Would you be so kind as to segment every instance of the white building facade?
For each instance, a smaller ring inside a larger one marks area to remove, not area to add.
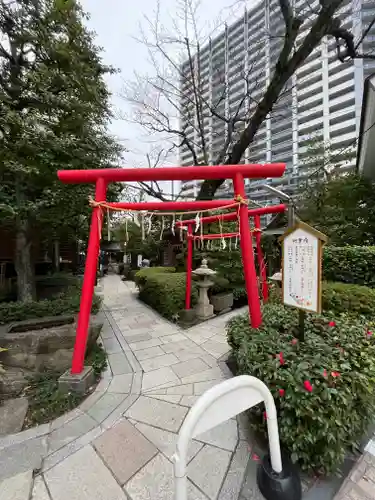
[[[268,179],[268,183],[291,194],[311,176],[313,165],[305,165],[304,156],[313,137],[329,144],[331,155],[353,152],[353,159],[348,161],[341,167],[347,171],[355,166],[355,147],[359,132],[364,79],[375,70],[375,61],[359,59],[342,63],[338,60],[335,40],[331,37],[323,40],[292,77],[269,117],[262,125],[243,158],[242,163],[286,162],[287,166],[286,175],[281,179]],[[271,77],[283,42],[284,24],[277,0],[262,0],[241,18],[201,49],[194,61],[194,73],[199,75],[200,90],[206,103],[222,116],[232,116],[246,93],[246,85],[252,89],[242,105],[247,109],[254,107],[263,94]],[[202,120],[198,124],[191,96],[193,91],[190,79],[188,83],[182,83],[181,118],[180,125],[192,142],[197,145],[196,153],[199,161],[203,161],[198,134],[200,130],[204,131],[208,163],[213,164],[227,136],[225,123],[204,108]],[[338,13],[344,27],[351,31],[357,41],[375,16],[375,0],[346,0]],[[294,9],[312,19],[305,22],[297,43],[304,38],[314,18],[308,15],[308,9],[319,8],[319,0],[294,0]],[[265,181],[252,181],[248,186],[249,194],[254,201],[262,202],[269,197],[260,186]],[[375,53],[375,25],[363,40],[362,53]],[[198,192],[200,183],[195,181],[182,182],[182,194],[194,197]],[[184,166],[194,164],[192,151],[184,144],[180,149],[180,164]],[[181,68],[188,73],[188,61]],[[227,193],[231,193],[231,186],[226,186]],[[245,74],[249,78],[246,84]]]

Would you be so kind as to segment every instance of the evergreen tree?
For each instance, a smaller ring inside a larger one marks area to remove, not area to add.
[[[16,244],[15,261],[19,300],[28,301],[35,299],[34,268],[32,257],[32,247],[35,228],[43,226],[53,238],[77,230],[84,222],[81,216],[88,213],[87,198],[89,193],[87,186],[64,186],[57,179],[57,169],[90,168],[103,168],[113,165],[119,159],[120,148],[107,131],[107,124],[110,117],[109,94],[104,77],[114,70],[102,63],[98,49],[93,42],[93,36],[84,25],[85,15],[80,6],[75,0],[0,0],[0,214],[2,221],[11,224],[16,232]]]

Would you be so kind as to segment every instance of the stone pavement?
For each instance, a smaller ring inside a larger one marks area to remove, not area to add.
[[[134,284],[121,281],[118,276],[108,276],[103,280],[105,322],[101,336],[108,355],[109,366],[95,391],[76,409],[50,423],[0,439],[0,500],[173,500],[174,486],[171,458],[174,452],[177,434],[190,407],[204,391],[231,375],[221,357],[229,351],[225,335],[225,324],[231,316],[242,312],[236,311],[185,330],[163,319],[148,307],[138,301]],[[189,500],[259,500],[263,498],[257,488],[255,479],[258,449],[252,446],[245,418],[241,415],[199,436],[191,443],[188,468],[189,486]],[[365,465],[360,481],[373,480],[374,468],[370,469]],[[331,500],[333,495],[311,496],[309,491],[303,498],[307,500]],[[339,500],[375,498],[370,496],[355,496],[347,491]]]
[[[375,500],[375,438],[366,447],[365,452],[356,464],[350,473],[348,478],[344,482],[338,494],[336,495],[335,500]]]
[[[174,452],[177,434],[190,407],[204,391],[228,377],[231,373],[218,360],[229,350],[225,336],[225,325],[232,313],[186,330],[166,321],[138,300],[134,284],[122,282],[118,276],[109,276],[104,279],[104,314],[106,318],[101,337],[108,356],[109,366],[97,388],[78,408],[48,424],[0,439],[0,500],[40,500],[168,500],[173,498],[174,487],[171,458]],[[189,461],[189,500],[238,499],[250,455],[243,420],[239,418],[231,420],[218,427],[199,436],[191,443]]]

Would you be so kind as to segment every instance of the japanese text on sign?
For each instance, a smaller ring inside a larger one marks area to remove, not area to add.
[[[283,300],[284,304],[300,308],[308,311],[319,312],[320,302],[319,294],[320,288],[320,243],[318,237],[301,228],[297,228],[283,239]]]

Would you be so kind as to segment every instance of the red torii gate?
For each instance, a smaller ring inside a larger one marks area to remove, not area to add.
[[[210,234],[193,237],[193,227],[197,224],[195,219],[181,220],[176,223],[176,227],[187,227],[187,235],[186,280],[185,309],[189,310],[191,306],[192,268],[193,264],[193,240],[207,240],[236,237],[239,233]],[[263,255],[261,247],[261,239],[260,228],[261,230],[260,216],[262,215],[285,212],[288,207],[284,204],[269,206],[252,209],[248,209],[248,218],[253,217],[255,230],[254,232],[257,250],[258,263],[261,274],[262,282],[262,296],[264,301],[268,301],[268,291],[266,270],[263,264]],[[238,212],[231,212],[224,214],[218,214],[200,218],[200,224],[204,224],[216,222],[226,222],[238,220]]]
[[[109,208],[128,210],[153,210],[157,211],[170,210],[194,210],[198,212],[207,209],[224,208],[233,206],[234,200],[224,200],[173,202],[106,203],[107,185],[111,182],[126,182],[180,180],[233,179],[235,198],[238,203],[239,231],[241,235],[240,242],[249,308],[251,327],[258,328],[261,324],[261,313],[251,236],[248,221],[248,205],[246,199],[244,178],[260,178],[281,177],[285,170],[285,163],[271,164],[228,165],[210,166],[170,167],[149,169],[145,168],[125,169],[67,170],[58,171],[58,177],[62,182],[75,184],[86,183],[95,183],[95,200],[92,214],[81,299],[77,327],[76,338],[73,355],[71,373],[76,374],[81,373],[84,367],[84,360],[93,295],[95,283],[100,245],[100,234],[103,218],[102,204]]]

